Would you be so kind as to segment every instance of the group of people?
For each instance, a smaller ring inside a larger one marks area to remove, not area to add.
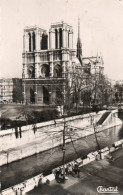
[[[53,172],[55,176],[56,181],[59,183],[61,183],[68,179],[68,177],[66,176],[71,175],[75,177],[76,176],[80,177],[80,171],[78,163],[74,162],[73,162],[65,165],[63,166],[65,167],[62,166],[54,170],[53,171]],[[17,187],[12,187],[12,189],[15,195],[23,195],[25,194],[25,190],[27,186],[27,183],[25,182],[21,184]],[[42,173],[41,175],[32,179],[34,181],[35,185],[35,187],[42,186],[42,182],[43,183],[49,184],[49,180],[47,178],[45,182],[44,177]]]
[[[71,175],[75,177],[76,176],[80,177],[80,171],[79,166],[76,162],[74,163],[70,163],[66,165],[65,164],[63,169],[63,166],[56,169],[55,170],[54,172],[56,181],[59,183],[62,183],[60,182],[64,181],[64,178],[66,180],[69,178],[66,176]]]

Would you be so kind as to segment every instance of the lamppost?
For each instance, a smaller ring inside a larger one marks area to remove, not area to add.
[[[94,131],[95,138],[99,152],[100,156],[100,160],[101,158],[101,154],[100,149],[101,149],[97,138],[96,131],[96,124],[93,123]]]
[[[65,115],[63,115],[64,119],[64,123],[63,132],[63,144],[62,148],[63,156],[63,183],[65,180],[65,150],[66,152],[65,143],[65,127],[66,129],[65,122]]]

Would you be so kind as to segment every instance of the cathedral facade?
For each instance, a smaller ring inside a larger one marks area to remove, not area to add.
[[[40,28],[36,26],[34,27],[28,27],[24,29],[23,44],[23,55],[22,53],[23,61],[23,70],[22,74],[23,82],[23,94],[25,103],[46,104],[53,104],[58,97],[64,95],[64,89],[66,74],[66,69],[70,67],[75,63],[74,61],[76,52],[73,48],[73,27],[63,22],[58,23],[52,24],[49,30],[49,37],[47,34],[46,30]]]
[[[73,47],[73,30],[72,26],[71,26],[66,23],[62,21],[63,22],[52,24],[49,30],[49,36],[45,30],[40,28],[36,26],[32,27],[27,27],[24,29],[23,42],[23,55],[22,53],[23,63],[22,79],[23,87],[23,93],[24,103],[29,103],[39,104],[43,105],[56,104],[58,99],[64,99],[65,93],[65,86],[66,78],[68,79],[70,76],[67,70],[71,70],[76,67],[85,74],[87,80],[87,78],[90,73],[97,72],[102,72],[104,67],[103,66],[103,61],[101,56],[91,57],[82,57],[82,46],[80,36],[80,25],[78,22],[78,29],[77,52]]]

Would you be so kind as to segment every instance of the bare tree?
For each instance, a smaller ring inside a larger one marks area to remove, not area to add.
[[[59,91],[59,92],[55,100],[56,105],[63,105],[65,114],[66,113],[69,114],[69,111],[72,110],[76,111],[77,114],[78,110],[78,106],[82,103],[82,93],[87,87],[85,74],[83,74],[83,68],[81,67],[74,67],[72,68],[68,68],[66,72],[64,84],[61,86],[57,87],[57,91]]]
[[[59,105],[63,105],[65,114],[66,112],[68,115],[70,111],[72,111],[77,114],[80,107],[81,108],[81,110],[83,105],[85,109],[92,106],[97,105],[101,107],[104,105],[109,105],[113,100],[113,89],[109,80],[105,75],[100,72],[97,73],[96,70],[94,74],[92,74],[89,68],[89,67],[80,66],[76,67],[68,68],[66,72],[66,75],[64,83],[62,87],[60,86],[58,87],[59,92],[59,96],[57,96],[56,101]],[[84,71],[87,70],[89,71]]]
[[[115,86],[114,84],[115,96],[115,101],[118,102],[118,101],[122,102],[123,100],[123,83],[121,84],[118,82],[116,82]]]
[[[90,91],[91,101],[93,104],[104,105],[109,105],[109,103],[112,103],[113,99],[113,87],[111,86],[111,82],[109,80],[105,75],[100,73],[101,74],[94,74],[89,77],[88,83],[90,83],[90,86],[88,87],[88,91]]]

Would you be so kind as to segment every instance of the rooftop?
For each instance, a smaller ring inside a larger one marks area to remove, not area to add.
[[[72,26],[63,21],[59,22],[53,23],[51,25],[52,28],[61,27],[67,27],[71,29],[72,27]]]

